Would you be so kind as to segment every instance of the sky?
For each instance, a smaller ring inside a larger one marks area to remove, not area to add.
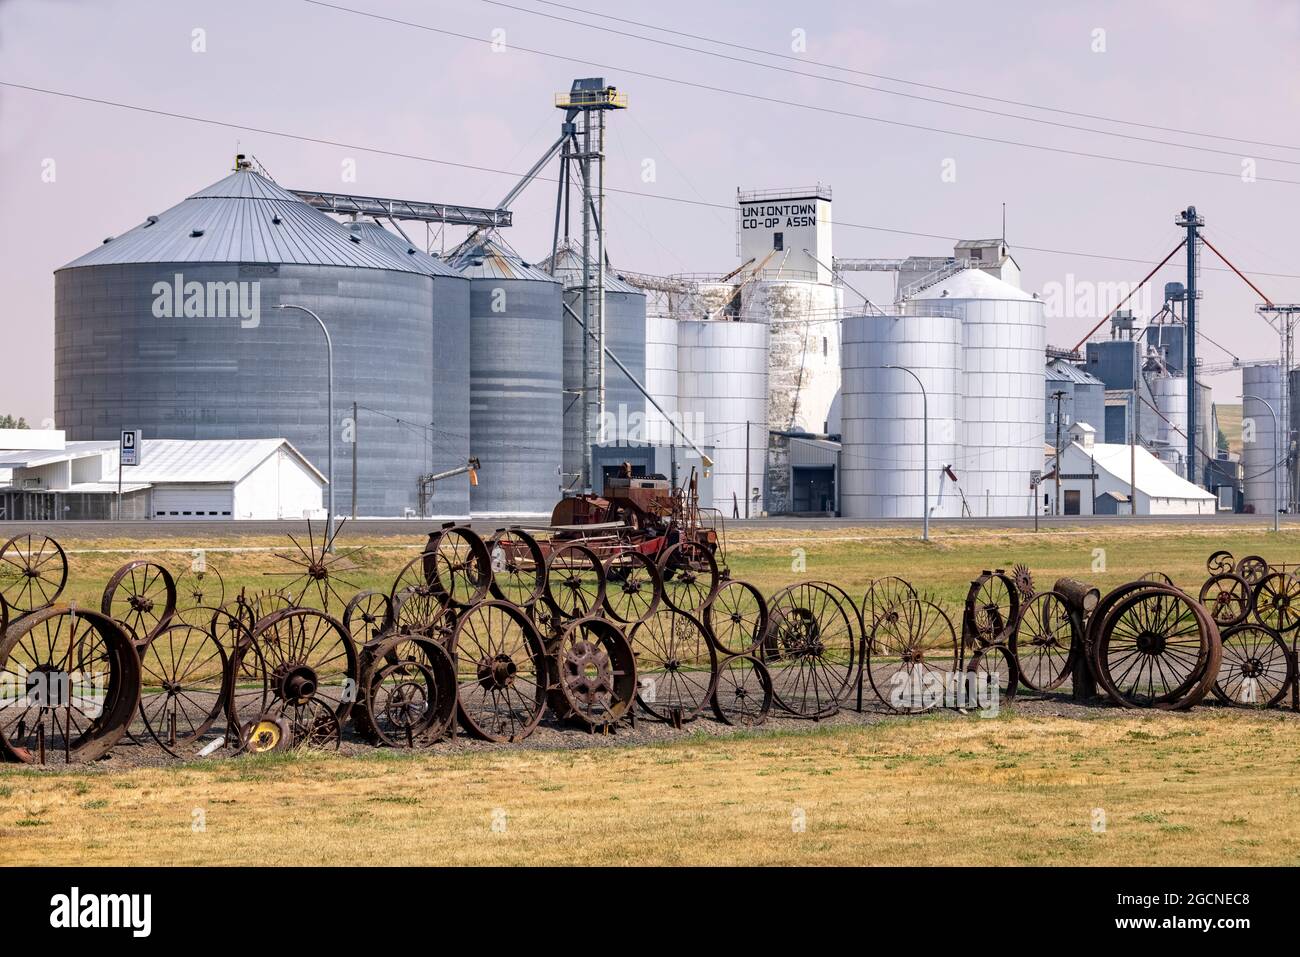
[[[1141,279],[1181,238],[1175,215],[1191,204],[1206,218],[1206,237],[1275,302],[1300,302],[1295,216],[1300,209],[1300,0],[1093,2],[711,2],[600,0],[339,0],[328,5],[307,0],[0,0],[0,81],[68,95],[0,86],[1,286],[0,411],[48,425],[53,408],[53,270],[227,174],[237,151],[253,155],[279,184],[295,188],[494,206],[559,134],[553,96],[578,76],[600,76],[629,95],[629,109],[609,117],[607,247],[616,268],[648,273],[723,272],[737,265],[735,189],[831,185],[836,257],[950,256],[953,238],[997,237],[1006,204],[1006,235],[1029,290],[1055,296],[1047,339],[1071,347],[1106,313],[1105,295]],[[1205,250],[1199,354],[1208,365],[1276,356],[1277,337],[1254,309],[1261,298]],[[528,260],[549,253],[555,187],[543,178],[521,195],[507,239]],[[1158,309],[1162,284],[1186,276],[1181,253],[1154,280],[1156,292],[1137,313]],[[849,282],[872,299],[888,298],[882,276],[856,273]],[[1211,376],[1218,401],[1235,402],[1240,374]],[[427,239],[452,245],[463,229]]]

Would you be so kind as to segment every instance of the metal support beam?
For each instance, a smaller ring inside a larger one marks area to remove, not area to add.
[[[316,209],[337,215],[362,215],[380,219],[412,221],[481,227],[509,227],[512,223],[512,215],[505,207],[493,209],[468,206],[317,191],[291,190],[293,194]]]

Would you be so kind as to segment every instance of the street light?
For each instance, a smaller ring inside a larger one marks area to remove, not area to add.
[[[914,378],[921,392],[923,401],[923,541],[929,542],[929,517],[930,513],[929,502],[928,431],[928,395],[920,378],[912,369],[899,365],[885,365],[880,368],[900,370],[906,372]]]
[[[1269,402],[1256,395],[1244,394],[1238,397],[1243,399],[1250,398],[1261,403],[1270,413],[1273,419],[1274,429],[1273,434],[1274,510],[1274,531],[1279,532],[1279,515],[1280,501],[1279,486],[1280,482],[1279,453],[1279,427],[1277,414]]]
[[[334,492],[333,447],[334,442],[333,373],[332,341],[326,325],[315,312],[302,305],[283,303],[274,307],[278,309],[296,309],[309,315],[316,321],[324,334],[327,352],[327,483],[327,550],[333,551],[334,525]]]

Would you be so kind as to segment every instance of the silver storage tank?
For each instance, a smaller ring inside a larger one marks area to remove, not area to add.
[[[640,382],[645,381],[647,338],[646,295],[607,269],[604,276],[606,345]],[[570,488],[577,491],[585,456],[582,439],[583,417],[583,327],[566,312],[564,316],[564,452],[563,477]],[[618,443],[628,441],[645,441],[646,399],[616,364],[606,359],[605,427],[602,435],[593,437],[593,442]],[[548,260],[538,265],[564,285],[564,301],[581,317],[583,272],[580,251],[570,246],[560,247],[553,264]]]
[[[388,248],[430,276],[434,286],[433,309],[433,359],[429,386],[432,392],[432,417],[429,423],[407,424],[407,441],[418,441],[423,432],[428,472],[439,473],[465,464],[471,454],[469,406],[470,325],[469,318],[470,281],[435,257],[415,248],[407,239],[374,222],[349,223],[349,229],[364,242]],[[426,514],[433,518],[466,518],[470,515],[469,482],[465,475],[434,483]],[[359,409],[358,424],[359,451],[366,448],[366,436],[373,417]],[[359,461],[359,479],[367,479]]]
[[[748,451],[749,487],[761,489],[766,448],[767,394],[767,327],[766,323],[723,320],[683,320],[678,322],[678,407],[684,428],[697,445],[714,447],[713,505],[729,518],[735,504],[743,516],[746,497],[746,423],[749,422]]]
[[[1181,376],[1173,376],[1166,374],[1157,374],[1149,377],[1148,382],[1158,414],[1154,416],[1156,437],[1162,447],[1152,450],[1161,460],[1180,476],[1186,478],[1187,419],[1187,379]]]
[[[544,271],[525,262],[490,233],[471,236],[448,256],[448,262],[471,280],[470,305],[471,329],[470,389],[471,449],[482,461],[478,485],[471,489],[471,514],[485,517],[520,516],[549,517],[559,496],[563,429],[562,357],[563,349],[563,317],[561,284]]]
[[[669,421],[678,415],[678,321],[671,317],[648,315],[646,319],[646,338],[645,353],[646,375],[644,383],[650,394],[666,414],[667,418],[647,402],[646,408],[646,427],[644,441],[650,444],[681,444],[681,440],[676,434]]]
[[[974,516],[1022,516],[1030,513],[1032,505],[1029,493],[1030,473],[1044,469],[1044,410],[1046,326],[1043,301],[979,269],[965,269],[936,283],[906,302],[906,312],[922,315],[935,311],[937,301],[943,314],[956,314],[962,318],[963,420],[960,439],[962,450],[954,469]]]
[[[1285,506],[1288,486],[1285,465],[1278,461],[1274,417],[1264,403],[1272,407],[1272,413],[1281,414],[1281,376],[1278,364],[1245,366],[1242,371],[1242,426],[1243,430],[1242,457],[1244,507],[1260,514],[1272,514],[1274,507],[1276,478],[1278,502]],[[1279,478],[1275,476],[1279,466],[1283,471]]]
[[[363,418],[359,464],[358,515],[398,516],[416,505],[418,476],[427,468],[424,441],[402,423],[428,423],[434,414],[429,378],[434,362],[432,315],[441,307],[434,298],[463,296],[457,283],[436,287],[426,270],[386,248],[355,241],[347,228],[252,170],[244,167],[55,272],[55,404],[57,424],[74,440],[116,440],[124,427],[140,428],[147,438],[198,439],[285,437],[324,473],[330,436],[334,442],[336,510],[346,515],[351,503],[350,454],[343,423],[353,401],[384,414]],[[272,308],[281,303],[297,303],[317,312],[333,338],[336,421],[330,429],[327,416],[325,342],[314,320],[299,312]]]
[[[843,377],[841,407],[841,513],[848,518],[921,518],[925,499],[925,418],[923,410],[928,410],[929,496],[932,516],[961,516],[961,492],[946,478],[945,469],[960,458],[963,389],[961,320],[954,315],[869,315],[843,319]],[[906,371],[882,368],[889,365],[903,366],[915,372],[926,390],[927,408],[917,383]]]

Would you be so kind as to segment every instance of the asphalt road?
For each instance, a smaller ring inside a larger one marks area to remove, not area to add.
[[[308,524],[301,520],[282,521],[166,522],[148,521],[126,522],[93,521],[32,523],[20,522],[0,522],[0,542],[12,535],[32,532],[50,535],[62,542],[111,538],[162,540],[192,540],[205,537],[275,535],[287,533],[306,534]],[[1202,524],[1243,528],[1271,526],[1271,515],[1222,514],[1211,516],[1129,516],[1041,517],[1041,529],[1088,527],[1130,524],[1171,525]],[[841,518],[774,517],[748,520],[727,520],[726,529],[766,529],[827,530],[857,528],[914,528],[920,533],[920,520],[872,520]],[[361,519],[344,523],[337,540],[343,542],[355,536],[373,538],[402,538],[417,542],[442,523],[432,519]],[[1033,529],[1034,518],[991,518],[938,519],[930,522],[933,531],[990,528]],[[515,523],[533,527],[542,524],[537,518],[476,520],[470,525],[483,535]],[[1300,516],[1283,515],[1280,524],[1289,530],[1300,529]],[[312,529],[319,535],[323,523],[315,522]]]

